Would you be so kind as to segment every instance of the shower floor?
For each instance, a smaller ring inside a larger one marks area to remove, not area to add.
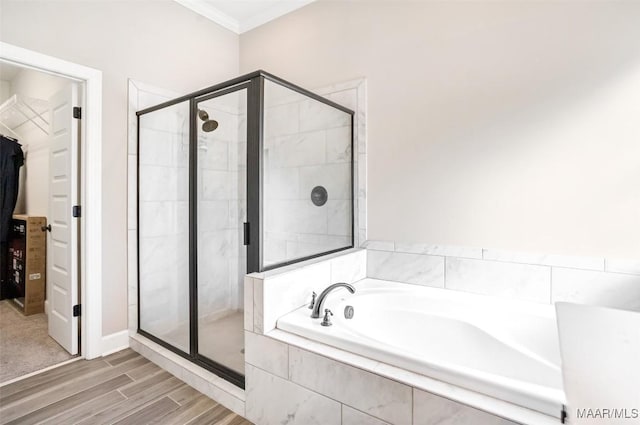
[[[241,311],[237,311],[213,321],[201,320],[199,327],[199,353],[244,375],[244,313]]]
[[[199,319],[199,332],[198,341],[200,354],[237,372],[244,375],[244,330],[243,326],[244,314],[242,310],[227,311],[224,315],[217,314]],[[161,339],[172,342],[178,346],[189,347],[189,334],[183,330],[175,330],[165,334]]]

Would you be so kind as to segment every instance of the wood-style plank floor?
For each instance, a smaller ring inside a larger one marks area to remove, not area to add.
[[[132,350],[128,349],[100,359],[77,361],[4,386],[0,388],[0,424],[77,424],[88,425],[109,424],[128,425],[151,424],[184,424],[251,425],[248,421],[232,412],[171,375]]]

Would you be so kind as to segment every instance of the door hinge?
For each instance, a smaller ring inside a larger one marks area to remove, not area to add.
[[[79,304],[73,306],[73,311],[72,313],[73,317],[77,317],[81,316],[81,305]]]
[[[250,228],[248,221],[244,223],[244,228],[243,237],[244,241],[243,243],[245,246],[250,244],[250,236],[249,232]]]
[[[75,205],[77,206],[73,206],[72,211],[72,216],[76,218],[81,217],[81,206]]]
[[[81,107],[73,107],[73,118],[77,119],[81,119],[82,114],[82,110]]]
[[[567,415],[566,406],[564,405],[562,405],[561,415],[560,418],[562,424],[566,423]]]

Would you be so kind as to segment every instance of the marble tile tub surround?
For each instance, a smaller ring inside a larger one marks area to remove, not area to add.
[[[545,303],[564,301],[640,311],[640,260],[623,260],[603,258],[536,254],[483,248],[443,246],[420,243],[408,243],[389,241],[367,241],[361,245],[367,249],[367,277],[443,288]]]
[[[337,281],[355,282],[365,277],[367,268],[367,250],[355,249],[349,251],[245,277],[245,331],[246,417],[253,422],[263,424],[428,424],[432,423],[455,424],[509,424],[513,423],[548,424],[557,423],[559,419],[436,380],[275,329],[277,318],[308,303],[312,290],[317,292]]]
[[[286,423],[293,424],[353,425],[357,424],[378,425],[386,424],[503,425],[519,423],[541,425],[560,423],[558,419],[422,376],[280,331],[276,330],[265,336],[247,331],[245,335],[246,349],[246,373],[247,385],[245,407],[246,418],[255,423],[266,425]],[[452,399],[442,397],[436,393],[450,394]],[[455,397],[467,403],[454,401]]]
[[[549,424],[558,423],[559,419],[354,354],[284,332],[274,328],[277,318],[305,304],[312,290],[321,289],[338,280],[356,281],[365,276],[547,303],[566,297],[574,301],[606,303],[634,309],[635,293],[640,278],[634,262],[587,258],[535,255],[474,248],[399,243],[386,241],[367,241],[365,250],[357,250],[245,277],[246,417],[260,424],[299,423],[432,424]]]

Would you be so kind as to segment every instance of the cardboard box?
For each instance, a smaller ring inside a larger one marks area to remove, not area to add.
[[[41,229],[46,226],[47,221],[45,217],[41,217],[21,215],[14,215],[10,231],[9,248],[10,257],[9,272],[9,280],[17,290],[18,295],[14,300],[21,308],[25,315],[43,313],[46,290],[46,240],[47,232]]]

